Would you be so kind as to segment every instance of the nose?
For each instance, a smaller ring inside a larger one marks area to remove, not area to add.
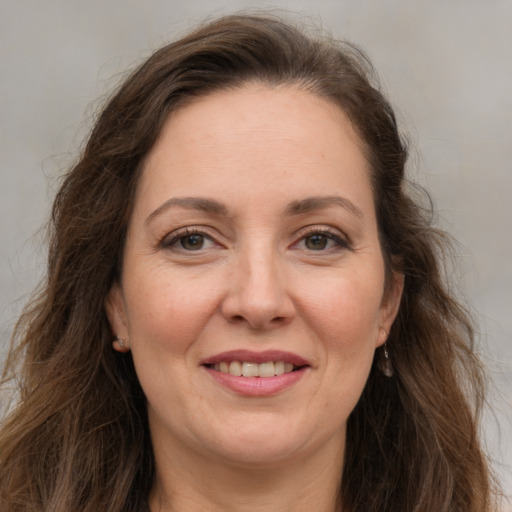
[[[223,316],[231,323],[246,324],[251,330],[271,330],[289,323],[295,314],[295,307],[287,286],[286,274],[277,254],[267,247],[266,249],[248,251],[237,258],[237,262],[230,274],[230,281],[227,285],[227,292],[221,306]]]

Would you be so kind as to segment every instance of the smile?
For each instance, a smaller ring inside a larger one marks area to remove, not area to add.
[[[292,363],[283,361],[271,361],[262,363],[234,361],[223,361],[210,366],[210,367],[219,372],[232,375],[233,376],[269,378],[289,373],[299,368],[293,365]]]
[[[201,361],[201,365],[214,380],[223,387],[237,394],[248,396],[273,396],[295,385],[307,375],[311,369],[310,362],[297,354],[278,350],[268,350],[261,352],[245,350],[236,350],[220,353],[206,358]]]

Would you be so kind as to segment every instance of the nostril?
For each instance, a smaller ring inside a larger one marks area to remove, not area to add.
[[[277,328],[287,323],[288,320],[286,316],[278,316],[271,318],[267,320],[264,318],[256,318],[249,315],[247,317],[242,314],[238,314],[229,316],[228,322],[234,324],[243,324],[247,323],[251,329],[258,330],[264,330],[270,328]]]

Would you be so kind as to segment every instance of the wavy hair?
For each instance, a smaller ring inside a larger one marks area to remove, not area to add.
[[[374,364],[360,400],[348,420],[344,471],[340,487],[340,502],[344,512],[478,512],[494,510],[493,487],[488,462],[481,448],[478,429],[479,412],[483,402],[484,374],[473,347],[474,337],[469,316],[452,295],[443,276],[445,236],[432,226],[430,210],[422,207],[408,191],[404,175],[407,152],[392,109],[380,91],[368,58],[351,44],[308,36],[304,31],[271,16],[227,16],[204,25],[179,40],[160,49],[128,77],[102,110],[78,162],[65,176],[52,208],[47,274],[38,296],[29,304],[16,327],[4,374],[4,385],[12,378],[18,383],[19,398],[0,428],[0,509],[7,512],[98,512],[139,512],[147,509],[147,499],[154,479],[154,461],[149,434],[145,399],[136,376],[130,354],[118,354],[111,349],[112,335],[104,309],[105,296],[120,274],[127,225],[142,165],[168,117],[196,98],[256,81],[270,85],[288,85],[312,92],[338,106],[347,114],[362,139],[370,166],[380,239],[388,274],[395,270],[406,276],[401,306],[387,343],[395,374],[389,379],[379,369],[381,349],[376,351]]]

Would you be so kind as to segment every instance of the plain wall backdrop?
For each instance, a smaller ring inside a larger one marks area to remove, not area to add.
[[[73,163],[94,116],[107,94],[130,69],[163,43],[179,36],[194,24],[219,14],[265,8],[290,10],[337,37],[351,40],[367,51],[376,67],[385,90],[397,110],[403,130],[409,133],[412,148],[409,175],[431,192],[441,225],[459,241],[458,256],[452,273],[474,309],[481,333],[481,350],[497,387],[492,397],[494,416],[489,415],[485,432],[506,492],[512,494],[512,75],[512,0],[304,0],[267,2],[226,0],[30,0],[0,0],[0,356],[7,349],[10,334],[21,308],[44,273],[46,251],[43,226],[61,174]]]

